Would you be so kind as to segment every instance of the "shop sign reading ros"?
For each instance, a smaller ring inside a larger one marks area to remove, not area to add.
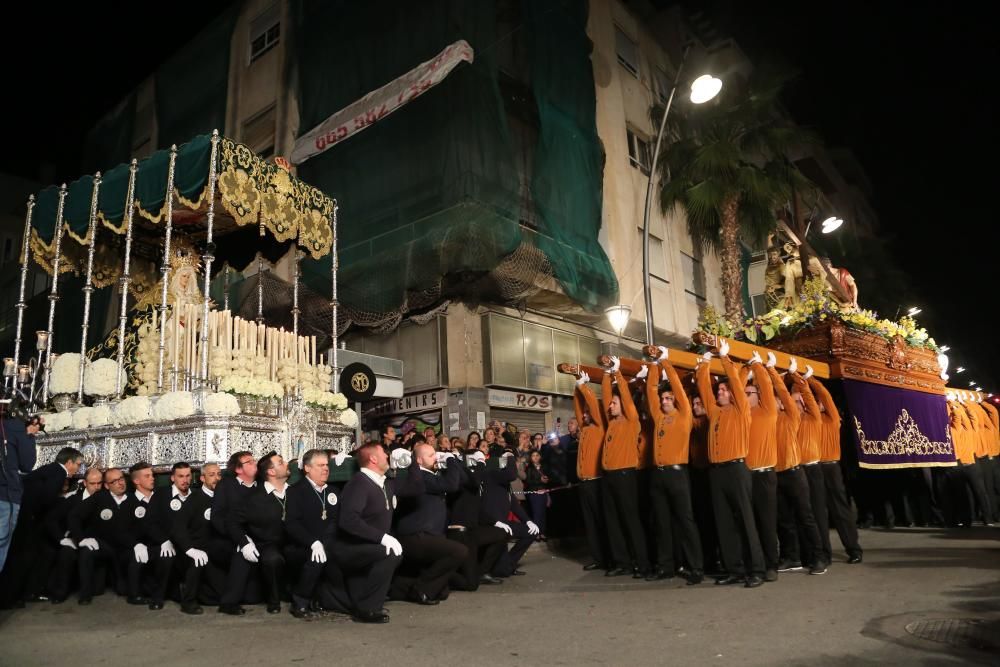
[[[548,395],[492,389],[488,390],[488,402],[490,406],[517,409],[540,411],[552,411],[552,398]]]

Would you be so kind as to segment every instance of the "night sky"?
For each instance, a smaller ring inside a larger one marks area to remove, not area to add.
[[[1000,388],[1000,360],[992,330],[996,301],[986,274],[997,265],[994,201],[992,195],[999,186],[995,164],[998,132],[992,103],[999,62],[993,19],[968,3],[890,2],[746,2],[714,0],[704,4],[722,32],[732,34],[753,60],[775,60],[793,64],[801,74],[784,101],[796,120],[819,131],[828,146],[852,148],[872,181],[875,205],[896,264],[909,278],[898,298],[902,310],[915,305],[924,310],[918,319],[941,344],[951,345],[951,367],[964,366],[969,369],[952,383],[965,385],[972,378],[991,390]],[[70,3],[21,5],[3,40],[8,127],[0,157],[0,170],[55,182],[78,177],[82,139],[89,127],[198,29],[204,18],[218,14],[225,2],[178,2],[162,5],[155,15],[143,10],[152,4],[110,3],[119,18],[95,17],[93,5]],[[862,304],[866,293],[880,289],[878,285],[861,284]]]

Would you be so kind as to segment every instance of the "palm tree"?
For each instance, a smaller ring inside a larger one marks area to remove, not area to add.
[[[669,132],[674,136],[658,161],[661,210],[666,214],[679,204],[686,210],[688,230],[695,243],[715,250],[720,256],[722,268],[721,282],[725,303],[725,316],[733,324],[741,323],[744,316],[740,262],[740,241],[756,247],[764,243],[776,224],[775,211],[789,200],[793,191],[807,191],[814,187],[792,164],[786,155],[792,148],[817,141],[812,133],[791,124],[779,106],[779,94],[791,77],[758,70],[741,90],[730,83],[717,100],[709,106],[668,118]]]

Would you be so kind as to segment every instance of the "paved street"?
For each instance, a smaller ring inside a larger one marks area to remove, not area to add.
[[[963,531],[911,529],[861,532],[865,563],[848,567],[839,553],[827,575],[784,574],[778,582],[755,590],[703,585],[694,590],[679,583],[647,584],[582,572],[578,562],[537,544],[522,563],[529,574],[474,594],[456,593],[444,604],[430,609],[397,602],[387,604],[393,617],[389,626],[362,626],[336,614],[303,623],[286,613],[271,619],[260,606],[240,620],[210,612],[202,617],[183,617],[172,603],[159,614],[126,606],[123,600],[104,596],[86,610],[71,602],[57,607],[42,603],[0,616],[0,665],[47,665],[59,660],[76,664],[239,665],[315,663],[334,660],[334,664],[625,665],[678,664],[760,665],[997,664],[1000,653],[1000,528]],[[945,621],[983,619],[980,625],[964,625],[986,649],[959,649],[940,642],[917,638],[910,632],[945,630],[944,623],[921,625],[921,621]]]

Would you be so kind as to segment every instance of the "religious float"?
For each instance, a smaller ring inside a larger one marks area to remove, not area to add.
[[[194,464],[225,461],[235,451],[248,450],[258,457],[274,449],[291,460],[312,446],[349,452],[358,418],[343,395],[333,393],[337,360],[336,249],[336,201],[291,175],[283,161],[265,162],[247,147],[214,133],[60,187],[49,187],[29,199],[24,227],[14,349],[3,365],[4,392],[44,412],[47,430],[38,436],[38,465],[51,461],[62,446],[76,446],[90,466],[127,466],[143,460],[162,467],[183,459]],[[215,261],[222,245],[251,247],[265,244],[291,260],[291,327],[269,325],[264,316],[262,255],[243,253],[245,263],[257,262],[257,318],[242,317],[229,308],[229,260],[222,269]],[[319,354],[316,336],[300,332],[299,263],[305,253],[315,259],[330,256],[331,276],[329,355]],[[35,332],[34,345],[24,341],[26,279],[31,260],[52,276],[46,329]],[[92,310],[92,293],[117,285],[118,323],[99,344],[88,346],[88,330],[108,314]],[[83,279],[83,313],[60,310],[60,278],[72,272]],[[224,272],[221,304],[210,297],[214,281]]]

